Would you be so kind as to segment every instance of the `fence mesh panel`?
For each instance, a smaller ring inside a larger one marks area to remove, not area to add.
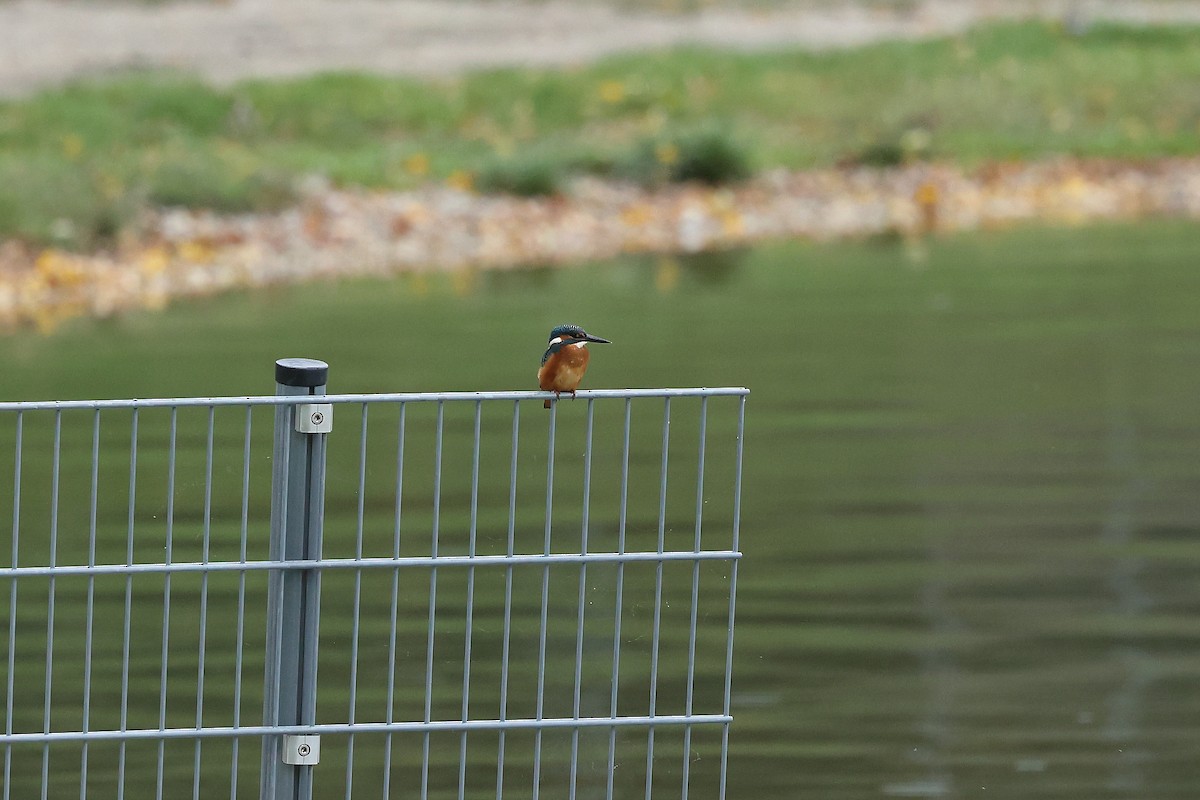
[[[321,734],[321,762],[311,772],[316,797],[723,797],[727,756],[745,389],[737,389],[587,391],[544,411],[541,393],[516,392],[0,403],[0,517],[9,529],[10,547],[0,549],[1,664],[4,670],[3,800],[37,797],[258,798],[263,737],[292,733]],[[336,427],[325,438],[323,546],[316,562],[270,558],[275,415],[312,400],[334,404]],[[274,726],[263,722],[270,575],[301,569],[321,574],[315,721],[312,725]]]

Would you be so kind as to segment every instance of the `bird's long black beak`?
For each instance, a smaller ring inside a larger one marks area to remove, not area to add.
[[[606,339],[588,334],[584,334],[583,338],[587,341],[595,343],[612,343],[611,341]]]

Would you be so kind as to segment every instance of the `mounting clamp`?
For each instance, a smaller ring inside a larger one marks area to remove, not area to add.
[[[282,759],[285,764],[298,766],[303,765],[315,765],[319,763],[320,755],[320,735],[284,735],[282,746]]]
[[[333,408],[331,403],[309,403],[296,405],[295,428],[297,432],[309,434],[328,433],[332,432],[333,418]]]

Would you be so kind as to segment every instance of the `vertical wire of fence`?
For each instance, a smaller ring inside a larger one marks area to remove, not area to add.
[[[543,406],[544,392],[327,394],[327,364],[287,358],[277,365],[275,396],[0,403],[0,487],[0,516],[11,523],[7,562],[0,562],[4,680],[3,783],[0,797],[216,797],[268,799],[326,797],[726,797],[728,786],[746,390],[741,388],[593,390]]]

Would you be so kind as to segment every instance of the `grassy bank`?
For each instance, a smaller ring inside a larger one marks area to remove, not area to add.
[[[176,74],[140,74],[81,83],[0,106],[0,236],[84,248],[104,244],[149,204],[199,206],[231,211],[274,208],[291,201],[298,176],[321,174],[340,184],[401,188],[436,179],[487,190],[551,193],[573,172],[610,174],[647,182],[700,178],[716,182],[774,166],[801,168],[844,162],[883,164],[926,157],[972,162],[1060,154],[1135,157],[1200,152],[1200,37],[1196,29],[1096,27],[1083,37],[1070,37],[1052,25],[1030,23],[987,27],[949,40],[875,45],[847,52],[740,54],[690,49],[616,58],[568,70],[503,69],[438,81],[337,74],[287,81],[253,81],[218,90]]]

